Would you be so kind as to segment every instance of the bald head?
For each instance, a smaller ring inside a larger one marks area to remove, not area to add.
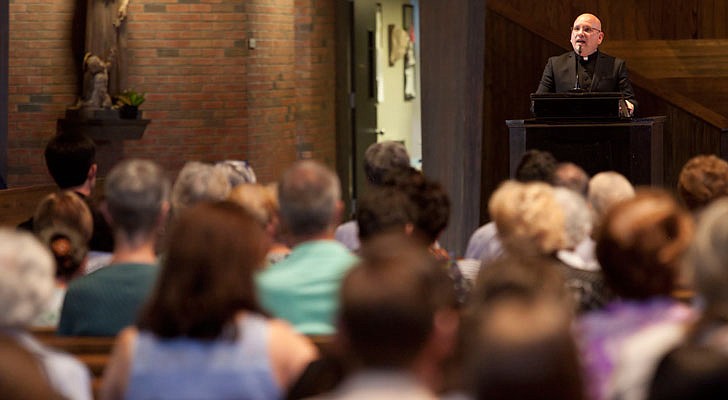
[[[601,22],[595,15],[586,13],[577,17],[572,26],[571,37],[570,41],[576,53],[584,57],[588,56],[594,53],[602,42],[604,35],[602,28]]]

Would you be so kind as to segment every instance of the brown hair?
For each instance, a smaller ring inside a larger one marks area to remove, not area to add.
[[[423,348],[432,332],[436,312],[450,307],[454,297],[451,281],[435,259],[414,239],[403,234],[382,234],[366,242],[361,249],[362,262],[351,270],[342,282],[340,312],[341,330],[349,346],[350,355],[361,365],[367,367],[407,367]]]
[[[653,189],[643,189],[638,191],[635,197],[621,202],[610,208],[597,235],[596,255],[601,266],[607,283],[620,297],[635,299],[643,299],[660,295],[669,295],[675,287],[679,275],[682,256],[686,251],[693,235],[693,222],[688,212],[684,209],[665,190]]]
[[[705,206],[715,199],[721,197],[728,195],[728,163],[714,155],[699,155],[690,159],[683,167],[679,175],[678,188],[678,193],[688,209],[695,210]]]
[[[183,336],[201,339],[215,339],[223,334],[227,337],[234,337],[237,333],[231,324],[236,314],[242,310],[261,312],[255,291],[253,278],[255,270],[262,265],[267,248],[266,237],[259,223],[241,207],[231,202],[200,203],[183,211],[173,223],[168,239],[166,256],[154,291],[139,320],[138,326],[164,338]]]
[[[72,191],[59,191],[61,192],[51,193],[43,198],[36,208],[33,220],[33,228],[36,234],[40,233],[44,229],[54,225],[62,225],[72,229],[80,234],[87,243],[91,238],[93,230],[93,218],[89,207],[81,197]]]

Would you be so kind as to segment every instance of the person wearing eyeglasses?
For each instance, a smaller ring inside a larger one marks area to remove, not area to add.
[[[637,104],[629,78],[625,61],[602,53],[598,49],[606,34],[602,31],[601,21],[594,15],[586,13],[577,17],[571,29],[571,42],[573,50],[558,56],[549,58],[536,93],[546,93],[576,91],[597,92],[622,92],[629,115],[633,115]]]

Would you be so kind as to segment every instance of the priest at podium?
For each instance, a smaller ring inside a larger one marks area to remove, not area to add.
[[[627,68],[624,60],[607,55],[598,50],[598,46],[602,43],[605,34],[601,29],[601,21],[593,14],[582,14],[575,20],[571,30],[571,42],[573,50],[561,55],[549,58],[536,93],[575,92],[621,92],[630,116],[633,115],[637,103],[628,76]]]

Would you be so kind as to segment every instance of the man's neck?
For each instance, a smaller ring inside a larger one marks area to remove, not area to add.
[[[124,263],[156,264],[157,260],[155,249],[155,241],[150,239],[142,240],[138,239],[134,240],[130,240],[120,235],[116,235],[115,238],[114,250],[112,255],[111,264]]]
[[[300,244],[307,242],[321,240],[335,240],[334,233],[334,229],[327,229],[326,231],[321,233],[309,235],[299,235],[291,237],[291,247],[294,247]]]
[[[66,189],[64,190],[69,190],[75,192],[84,196],[85,197],[90,197],[92,192],[91,186],[87,183],[85,183],[82,185],[71,188]]]

